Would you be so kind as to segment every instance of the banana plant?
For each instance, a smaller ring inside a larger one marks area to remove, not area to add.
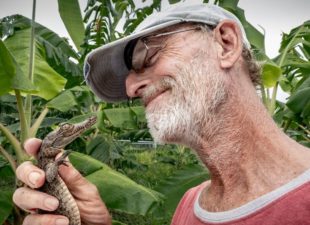
[[[0,183],[0,201],[1,205],[0,216],[0,224],[21,224],[25,213],[12,205],[12,194],[17,184],[14,173],[18,165],[26,160],[33,160],[25,152],[22,146],[26,139],[37,136],[43,137],[46,132],[50,131],[49,126],[55,127],[55,123],[63,121],[59,116],[55,118],[55,114],[76,116],[72,121],[78,122],[82,117],[78,113],[84,113],[86,117],[92,114],[97,114],[105,103],[95,105],[94,97],[86,87],[82,85],[81,67],[79,63],[82,55],[71,47],[67,40],[60,37],[54,32],[35,22],[35,12],[33,18],[29,19],[20,15],[9,16],[0,20],[0,32],[1,36],[0,45],[0,102],[1,106],[0,129],[1,134],[0,141],[0,172],[3,178]],[[160,206],[163,199],[161,194],[137,184],[125,176],[115,171],[108,166],[83,154],[76,155],[72,154],[72,161],[90,181],[97,185],[109,208],[117,211],[140,215],[145,215]],[[78,1],[59,1],[60,8],[62,17],[69,28],[74,24],[81,23],[81,20],[69,22],[64,12],[73,5],[80,15],[79,7],[77,8]],[[89,140],[97,136],[100,130],[96,128],[81,140],[86,146]],[[92,169],[85,171],[83,167],[79,166],[80,161],[88,161]],[[76,35],[74,42],[78,50],[81,43],[81,35]],[[84,30],[79,26],[68,33],[80,33]],[[78,104],[81,98],[88,101]],[[108,195],[111,199],[105,199]],[[35,0],[33,9],[35,10]]]
[[[234,13],[240,20],[244,27],[254,53],[257,59],[260,60],[262,67],[262,72],[260,88],[262,99],[269,113],[283,130],[291,137],[302,144],[310,147],[310,133],[309,129],[310,109],[310,80],[309,76],[310,70],[310,21],[306,21],[301,25],[293,29],[287,34],[283,33],[281,44],[279,51],[279,55],[273,59],[269,58],[265,53],[264,35],[251,25],[246,19],[243,10],[238,5],[239,0],[228,1],[224,0],[217,0],[215,3]],[[286,103],[277,100],[279,87],[289,95]]]
[[[302,24],[294,28],[287,34],[284,33],[279,51],[279,55],[273,60],[278,66],[281,72],[279,77],[274,84],[273,95],[275,97],[278,87],[280,87],[289,94],[288,100],[285,104],[278,102],[272,98],[272,102],[275,102],[275,115],[277,119],[281,121],[280,125],[289,135],[301,143],[309,147],[310,147],[310,75],[310,21],[307,21]]]

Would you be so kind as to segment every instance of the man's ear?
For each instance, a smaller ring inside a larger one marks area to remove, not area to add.
[[[217,26],[214,30],[215,37],[215,41],[219,43],[220,47],[219,49],[218,56],[220,63],[221,68],[231,68],[240,56],[242,52],[242,36],[241,31],[237,23],[234,22],[229,20],[222,20]]]

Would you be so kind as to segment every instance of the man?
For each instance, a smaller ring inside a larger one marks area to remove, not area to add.
[[[187,145],[194,149],[202,161],[210,171],[211,180],[189,190],[184,196],[178,206],[172,221],[172,225],[235,224],[250,225],[257,224],[310,224],[310,169],[310,154],[309,150],[290,139],[279,129],[268,114],[256,93],[255,86],[259,69],[251,56],[245,33],[238,19],[226,11],[218,7],[204,4],[194,5],[178,4],[165,12],[150,16],[139,26],[134,34],[98,49],[91,53],[86,60],[85,71],[86,80],[96,95],[107,101],[116,101],[139,97],[144,103],[150,131],[156,141],[164,143],[178,143]],[[75,198],[81,211],[83,224],[111,224],[111,218],[95,187],[89,183],[72,167],[60,167],[60,174],[64,179]],[[28,188],[20,188],[15,193],[13,199],[18,206],[30,212],[37,208],[52,210],[57,207],[58,202],[50,196]],[[32,188],[36,188],[44,184],[44,173],[30,163],[23,163],[17,170],[17,176]],[[39,215],[32,213],[25,219],[24,224],[68,224],[67,218],[55,215]],[[25,149],[34,156],[41,143],[35,138],[25,143]]]

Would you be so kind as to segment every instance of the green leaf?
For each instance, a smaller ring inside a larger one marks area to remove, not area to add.
[[[227,8],[234,9],[234,10],[238,8],[237,6],[239,1],[240,0],[219,0],[219,5],[222,7]]]
[[[296,86],[296,90],[302,90],[302,89],[310,87],[310,76],[305,76],[304,78],[300,80]]]
[[[174,4],[180,2],[180,0],[169,0],[169,4]]]
[[[159,193],[138,184],[128,178],[122,174],[117,172],[113,170],[109,167],[101,162],[93,158],[86,155],[79,153],[75,152],[70,155],[70,160],[75,166],[88,180],[96,185],[99,191],[102,198],[108,207],[113,209],[129,213],[141,215],[145,215],[161,206],[163,200],[163,196]]]
[[[75,52],[66,39],[61,37],[57,34],[44,26],[38,23],[35,23],[35,31],[36,39],[40,41],[41,45],[43,41],[49,42],[48,43],[55,48],[57,48],[61,49],[62,53],[71,57],[78,59],[79,57],[77,53]],[[31,19],[28,18],[21,15],[13,15],[7,17],[2,20],[4,21],[9,20],[11,25],[14,29],[16,31],[31,28],[31,23],[32,23]],[[4,24],[0,23],[0,30],[3,25]]]
[[[310,103],[310,87],[306,87],[308,88],[304,88],[291,95],[287,103],[288,108],[290,108],[293,112],[298,113],[298,114],[303,112],[304,108],[305,109],[308,111],[304,117],[309,116],[309,110],[308,110]]]
[[[58,0],[59,10],[61,18],[64,23],[66,28],[72,39],[75,45],[80,51],[80,47],[83,43],[85,30],[78,0]]]
[[[258,49],[263,53],[265,53],[265,47],[264,34],[263,34],[259,31],[252,25],[248,22],[244,22],[243,26],[244,26],[246,34],[247,37],[251,45],[256,47]]]
[[[9,46],[5,46],[8,45],[3,43],[1,54],[7,58],[1,59],[0,68],[1,81],[0,82],[2,81],[2,74],[3,76],[3,85],[1,86],[1,90],[0,92],[5,93],[12,90],[12,89],[16,89],[29,93],[37,93],[36,88],[25,75],[18,64],[17,64],[16,60],[9,50]],[[9,82],[11,84],[7,86],[3,86],[7,83]],[[10,75],[10,77],[9,81],[7,80],[8,76],[9,75]],[[11,73],[14,72],[13,74]]]
[[[281,70],[276,64],[270,63],[266,63],[263,65],[262,72],[262,80],[265,87],[274,87],[277,82],[279,79],[281,75]]]
[[[86,150],[87,154],[96,159],[101,161],[102,162],[107,163],[111,162],[116,159],[118,159],[122,156],[118,152],[121,151],[120,146],[116,145],[118,143],[103,136],[97,136],[97,137],[91,140],[87,146]]]
[[[197,185],[209,179],[209,175],[206,169],[200,165],[196,164],[186,166],[186,167],[181,170],[177,171],[174,175],[160,182],[158,186],[154,189],[157,191],[165,195],[166,198],[164,206],[168,213],[173,213],[177,205],[184,194],[188,189]]]
[[[49,66],[45,59],[44,50],[40,44],[37,41],[35,47],[34,77],[34,84],[37,88],[37,92],[30,92],[33,94],[41,97],[47,100],[51,99],[61,91],[64,87],[66,80]],[[30,29],[26,29],[24,30],[16,31],[14,35],[6,40],[5,44],[12,54],[21,70],[21,73],[17,73],[16,79],[13,86],[14,88],[19,89],[23,91],[31,89],[31,84],[27,83],[28,78],[27,78],[29,67],[29,53],[30,33]]]
[[[128,108],[114,108],[110,109],[105,109],[104,112],[106,116],[113,126],[115,127],[124,128],[122,127],[131,128],[137,128],[136,123],[135,123],[132,111]]]
[[[75,62],[71,60],[73,59],[80,60],[80,55],[71,47],[66,38],[59,37],[59,35],[47,28],[41,25],[42,24],[35,23],[35,37],[38,42],[44,47],[46,53],[45,55],[48,62],[52,67],[64,76],[70,80],[69,84],[74,82],[71,80],[76,80],[78,75],[82,75],[82,70],[80,66]],[[23,30],[31,28],[31,19],[25,17],[20,15],[14,15],[3,18],[0,24],[0,31],[5,29],[7,22],[5,21],[9,21],[11,31],[9,37],[11,37],[17,31]]]
[[[13,82],[13,79],[15,75],[16,71],[13,59],[10,53],[6,47],[1,39],[0,40],[0,88],[0,95],[2,95],[10,91],[11,90],[11,86]]]
[[[307,52],[309,46],[307,46],[307,41],[310,37],[310,20],[305,22],[301,25],[291,30],[289,34],[283,34],[281,45],[279,52],[280,52],[279,60],[279,64],[281,67],[286,64],[290,64],[286,62],[285,61],[290,58],[290,54],[295,54],[296,56],[296,52],[293,51],[298,48],[303,52]]]
[[[112,220],[112,225],[127,225],[124,223],[122,223],[118,221]]]
[[[308,140],[306,131],[302,131],[300,135],[297,136],[293,133],[301,127],[309,128],[310,104],[309,100],[310,96],[309,90],[310,84],[310,48],[309,44],[310,38],[310,20],[294,28],[287,34],[283,33],[282,38],[281,47],[279,51],[281,53],[274,60],[281,67],[283,75],[280,80],[281,88],[291,94],[285,108],[283,110],[283,121],[278,124],[286,124],[286,133],[297,141]],[[288,119],[288,123],[284,121]]]
[[[73,107],[78,104],[77,103],[73,94],[70,90],[66,90],[56,97],[50,101],[46,104],[47,107],[56,109],[63,112],[69,111]]]
[[[130,109],[134,112],[137,117],[137,120],[140,122],[146,122],[145,112],[145,108],[141,106],[133,106],[135,107],[130,107]]]
[[[0,206],[1,204],[0,211],[0,224],[3,224],[4,222],[10,214],[13,208],[12,196],[14,191],[14,183],[15,179],[14,178],[14,174],[12,170],[9,166],[1,166],[0,169],[1,178],[0,183]],[[1,156],[0,159],[1,161]]]
[[[309,101],[305,106],[302,112],[301,117],[306,118],[308,118],[310,115],[310,106]]]
[[[238,0],[232,0],[224,1],[222,0],[218,2],[220,6],[231,12],[236,16],[237,16],[240,21],[242,24],[245,30],[247,38],[252,46],[253,46],[257,49],[262,53],[264,53],[265,52],[264,35],[260,32],[252,25],[247,21],[244,12],[244,10],[237,6],[238,2]]]

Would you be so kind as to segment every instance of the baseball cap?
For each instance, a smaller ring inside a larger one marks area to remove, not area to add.
[[[126,93],[125,81],[129,71],[126,65],[125,56],[125,49],[129,42],[160,30],[167,27],[186,22],[192,22],[203,23],[208,25],[215,26],[221,21],[225,19],[235,21],[239,26],[242,33],[243,43],[246,47],[250,47],[243,27],[237,17],[231,13],[220,7],[212,4],[197,4],[179,3],[173,5],[165,11],[154,13],[149,16],[141,23],[139,25],[131,35],[125,37],[100,47],[94,50],[87,55],[84,65],[84,75],[86,82],[97,96],[103,100],[109,102],[116,102],[129,99]]]

